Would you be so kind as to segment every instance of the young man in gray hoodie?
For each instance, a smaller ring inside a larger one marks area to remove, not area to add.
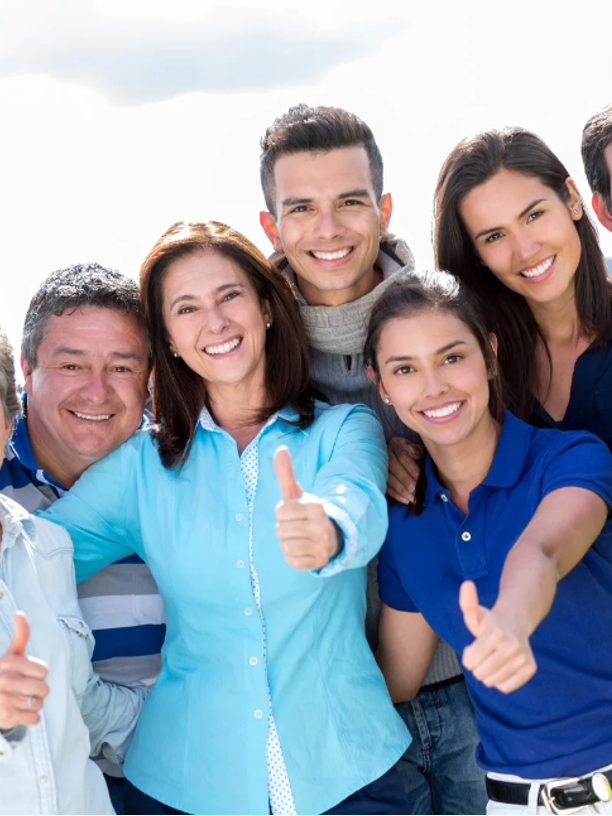
[[[378,413],[393,451],[410,467],[406,446],[400,439],[405,430],[392,407],[385,405],[369,381],[362,356],[370,308],[389,285],[414,278],[414,259],[407,244],[389,233],[392,204],[390,193],[383,194],[383,161],[370,128],[356,116],[339,108],[298,105],[274,121],[263,136],[260,173],[267,210],[261,213],[260,222],[275,251],[271,259],[294,286],[310,348],[314,382],[331,403],[365,403]],[[478,739],[473,710],[455,653],[441,641],[424,685],[414,701],[397,704],[414,740],[398,766],[414,813],[484,813],[487,799],[483,773],[476,764],[474,755]],[[367,633],[370,644],[375,650],[380,609],[375,561],[369,564]]]

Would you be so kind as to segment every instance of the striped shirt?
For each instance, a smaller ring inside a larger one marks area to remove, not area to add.
[[[161,649],[165,634],[163,606],[156,584],[149,569],[137,555],[133,555],[112,564],[78,586],[79,603],[85,620],[93,631],[96,643],[93,658],[94,669],[103,680],[128,686],[153,684],[161,668]],[[67,490],[37,465],[31,446],[25,419],[18,418],[0,470],[0,491],[20,504],[30,513],[47,508]],[[116,775],[119,769],[105,766],[104,771]]]

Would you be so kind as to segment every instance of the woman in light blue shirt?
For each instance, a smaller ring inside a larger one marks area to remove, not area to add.
[[[154,350],[154,409],[160,423],[152,433],[140,432],[111,455],[90,468],[68,494],[45,514],[69,530],[75,543],[77,574],[82,580],[111,562],[136,551],[151,567],[164,601],[167,624],[162,671],[145,707],[125,766],[134,805],[143,812],[242,813],[402,813],[407,807],[394,766],[411,739],[393,707],[364,635],[366,565],[382,544],[388,524],[384,491],[388,464],[383,434],[376,416],[363,406],[327,406],[315,400],[296,300],[288,284],[249,241],[222,224],[175,224],[153,247],[141,269],[141,295]],[[273,457],[279,445],[288,449],[277,456],[275,475]]]

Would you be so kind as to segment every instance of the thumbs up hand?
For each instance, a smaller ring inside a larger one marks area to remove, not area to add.
[[[282,550],[289,565],[300,570],[315,570],[324,567],[341,548],[341,534],[339,529],[327,515],[320,500],[315,496],[305,493],[295,479],[290,454],[284,445],[276,450],[274,458],[274,470],[281,489],[282,500],[276,505],[277,532]]]
[[[475,584],[471,581],[464,581],[460,587],[459,604],[466,627],[476,640],[463,650],[462,663],[479,680],[486,686],[495,688],[504,693],[512,692],[524,685],[538,670],[529,642],[529,638],[525,628],[520,619],[520,610],[515,614],[504,613],[494,607],[490,610],[480,605]]]
[[[50,691],[45,679],[48,670],[43,662],[26,656],[25,651],[30,631],[27,616],[22,612],[15,612],[13,637],[5,653],[0,659],[0,729],[9,730],[19,726],[36,724],[40,718],[38,712],[42,707],[42,701]]]

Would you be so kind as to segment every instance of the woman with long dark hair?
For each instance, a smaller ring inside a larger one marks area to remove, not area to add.
[[[386,528],[386,450],[380,422],[365,406],[329,406],[317,401],[310,384],[307,346],[301,328],[297,303],[288,283],[246,238],[223,224],[175,224],[153,246],[141,268],[141,297],[154,352],[154,410],[159,424],[152,433],[141,432],[86,472],[65,498],[56,502],[46,515],[70,530],[75,543],[77,576],[85,578],[115,560],[136,551],[152,569],[164,602],[167,625],[161,672],[144,710],[124,769],[129,782],[125,808],[131,813],[404,813],[407,806],[395,764],[411,739],[392,705],[364,634],[366,565],[382,544]]]
[[[593,431],[612,449],[612,407],[611,282],[595,231],[575,184],[563,164],[539,137],[520,128],[483,132],[456,145],[440,171],[435,198],[435,249],[437,266],[452,273],[477,299],[488,326],[499,338],[498,354],[506,404],[519,417],[542,426]]]
[[[455,280],[448,275],[388,290],[373,308],[365,350],[371,376],[385,402],[394,406],[400,420],[419,437],[426,451],[413,506],[392,505],[387,540],[379,556],[379,587],[383,602],[377,656],[394,701],[409,700],[417,693],[440,636],[461,655],[468,688],[475,707],[480,740],[476,759],[487,772],[488,813],[557,813],[596,805],[598,813],[612,813],[612,634],[612,550],[606,521],[612,502],[612,458],[605,445],[592,434],[533,428],[503,409],[494,335],[489,334],[471,302],[461,295]]]

